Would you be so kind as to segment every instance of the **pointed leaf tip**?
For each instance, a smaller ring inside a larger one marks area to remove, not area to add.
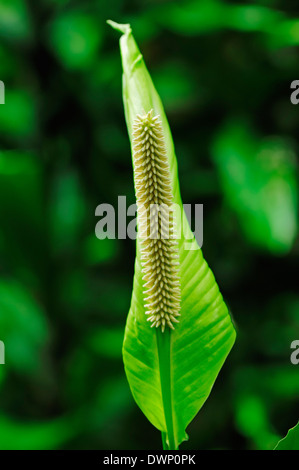
[[[131,28],[130,24],[120,24],[115,22],[111,20],[107,20],[107,24],[108,24],[114,29],[124,34],[128,34],[131,32]]]

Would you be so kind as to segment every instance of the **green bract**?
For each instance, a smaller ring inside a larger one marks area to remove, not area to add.
[[[180,443],[187,438],[185,429],[198,412],[207,398],[218,374],[235,340],[235,331],[226,307],[212,273],[205,261],[183,213],[183,219],[176,221],[178,231],[184,226],[184,236],[178,240],[179,246],[180,279],[181,287],[181,312],[180,321],[173,332],[167,329],[163,334],[160,329],[152,329],[147,321],[145,312],[140,252],[140,240],[137,240],[137,249],[132,300],[125,331],[123,354],[125,369],[132,393],[137,403],[150,422],[162,432],[164,449],[177,449]],[[120,45],[123,69],[123,96],[127,126],[132,145],[132,128],[137,115],[147,113],[153,109],[155,115],[159,115],[162,124],[171,174],[173,193],[173,201],[182,208],[177,171],[177,163],[171,134],[161,101],[155,89],[129,25],[121,25],[108,21],[111,26],[123,33],[120,40]]]

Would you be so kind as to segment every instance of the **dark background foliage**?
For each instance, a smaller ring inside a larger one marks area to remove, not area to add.
[[[210,397],[188,430],[190,438],[181,449],[269,449],[298,421],[299,366],[290,363],[290,343],[299,337],[298,256],[298,107],[290,103],[290,83],[298,78],[299,14],[297,1],[267,0],[244,2],[213,0],[194,1],[76,0],[0,0],[0,78],[5,84],[5,104],[0,106],[0,338],[6,345],[6,364],[0,366],[0,449],[72,449],[161,449],[160,433],[150,425],[134,403],[123,370],[121,349],[124,327],[130,303],[135,253],[134,241],[95,238],[95,208],[102,203],[117,205],[118,195],[126,195],[128,205],[135,202],[129,142],[124,119],[121,92],[121,66],[117,33],[106,25],[106,19],[130,23],[166,109],[175,142],[183,203],[204,203],[204,237],[203,252],[216,277],[234,319],[238,333],[237,342],[215,384]]]

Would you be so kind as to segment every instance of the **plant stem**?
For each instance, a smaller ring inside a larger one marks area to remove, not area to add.
[[[161,432],[162,440],[163,450],[169,450],[167,444],[166,440],[167,438],[167,434],[165,432]]]
[[[175,442],[173,418],[172,399],[171,372],[171,332],[168,327],[163,334],[160,329],[157,332],[157,340],[159,360],[161,388],[162,397],[167,433],[162,433],[163,450],[166,445],[166,450],[178,450]],[[166,442],[166,436],[168,439],[168,446]]]

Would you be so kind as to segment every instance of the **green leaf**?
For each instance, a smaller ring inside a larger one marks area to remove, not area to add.
[[[39,304],[25,288],[24,286],[14,281],[10,280],[0,279],[0,339],[5,343],[5,359],[9,367],[22,374],[32,374],[37,372],[41,366],[41,352],[47,343],[48,339],[48,330],[44,312]]]
[[[278,436],[272,432],[272,428],[269,421],[268,412],[266,408],[266,400],[261,398],[261,396],[250,393],[244,393],[242,392],[237,399],[235,405],[236,408],[235,413],[235,420],[238,430],[245,436],[252,440],[256,449],[272,449],[278,438]]]
[[[229,315],[212,273],[205,261],[187,222],[184,211],[182,221],[176,219],[177,229],[184,227],[184,237],[178,240],[179,250],[181,294],[181,312],[180,321],[173,332],[168,327],[164,333],[158,329],[152,329],[146,320],[141,265],[140,240],[138,239],[132,300],[126,326],[123,350],[125,369],[132,393],[137,403],[150,422],[163,433],[164,448],[176,449],[187,436],[184,430],[195,416],[207,398],[218,374],[235,340],[235,332]],[[123,92],[126,120],[130,138],[132,138],[132,128],[136,115],[147,113],[153,109],[155,115],[159,115],[162,124],[171,174],[173,194],[173,201],[182,207],[177,171],[177,164],[171,134],[162,104],[132,34],[130,25],[118,25],[113,22],[109,22],[111,26],[123,33],[120,42],[123,70]]]
[[[79,433],[79,424],[76,417],[61,417],[45,422],[26,422],[14,421],[2,414],[0,416],[0,450],[49,450],[56,449],[63,445]]]
[[[37,123],[36,108],[34,98],[27,91],[19,89],[9,89],[5,88],[5,106],[0,106],[0,130],[2,134],[10,138],[21,139],[34,137],[37,131]]]
[[[287,434],[286,437],[279,441],[277,445],[274,450],[299,450],[299,421],[296,426],[290,429]]]
[[[6,39],[10,41],[27,41],[31,36],[32,27],[31,20],[28,10],[27,2],[23,0],[12,0],[8,2],[6,1],[0,1],[0,37]]]
[[[206,34],[226,28],[243,31],[259,31],[268,33],[272,33],[276,27],[283,14],[266,7],[255,5],[231,5],[225,2],[217,0],[203,0],[199,2],[195,0],[189,0],[182,4],[174,2],[170,4],[158,6],[153,17],[153,21],[157,21],[168,29],[172,30],[179,34],[190,35]]]
[[[78,174],[72,170],[67,172],[61,172],[54,181],[52,193],[50,199],[50,237],[54,253],[60,253],[67,250],[76,249],[78,240],[84,220],[85,214],[85,201]]]
[[[271,29],[267,42],[270,48],[283,48],[297,46],[299,45],[299,21],[296,17],[296,19],[287,19],[277,24],[275,28]]]
[[[2,265],[5,270],[16,272],[19,279],[28,280],[36,286],[42,284],[43,269],[46,262],[46,256],[47,252],[45,248],[46,243],[43,236],[44,232],[44,199],[43,195],[44,187],[44,179],[40,160],[37,155],[31,152],[17,150],[0,151],[0,218],[1,222],[0,239],[0,256]]]
[[[246,121],[239,120],[228,123],[221,129],[212,148],[213,156],[219,172],[226,200],[231,207],[237,214],[243,231],[250,242],[275,254],[283,254],[290,250],[297,235],[298,229],[297,217],[298,205],[298,191],[296,158],[290,142],[278,137],[274,136],[259,140]]]
[[[91,15],[87,14],[83,11],[71,11],[55,18],[50,27],[49,35],[52,48],[55,53],[65,67],[69,69],[81,70],[89,67],[95,60],[98,49],[102,41],[102,32],[96,19]]]

